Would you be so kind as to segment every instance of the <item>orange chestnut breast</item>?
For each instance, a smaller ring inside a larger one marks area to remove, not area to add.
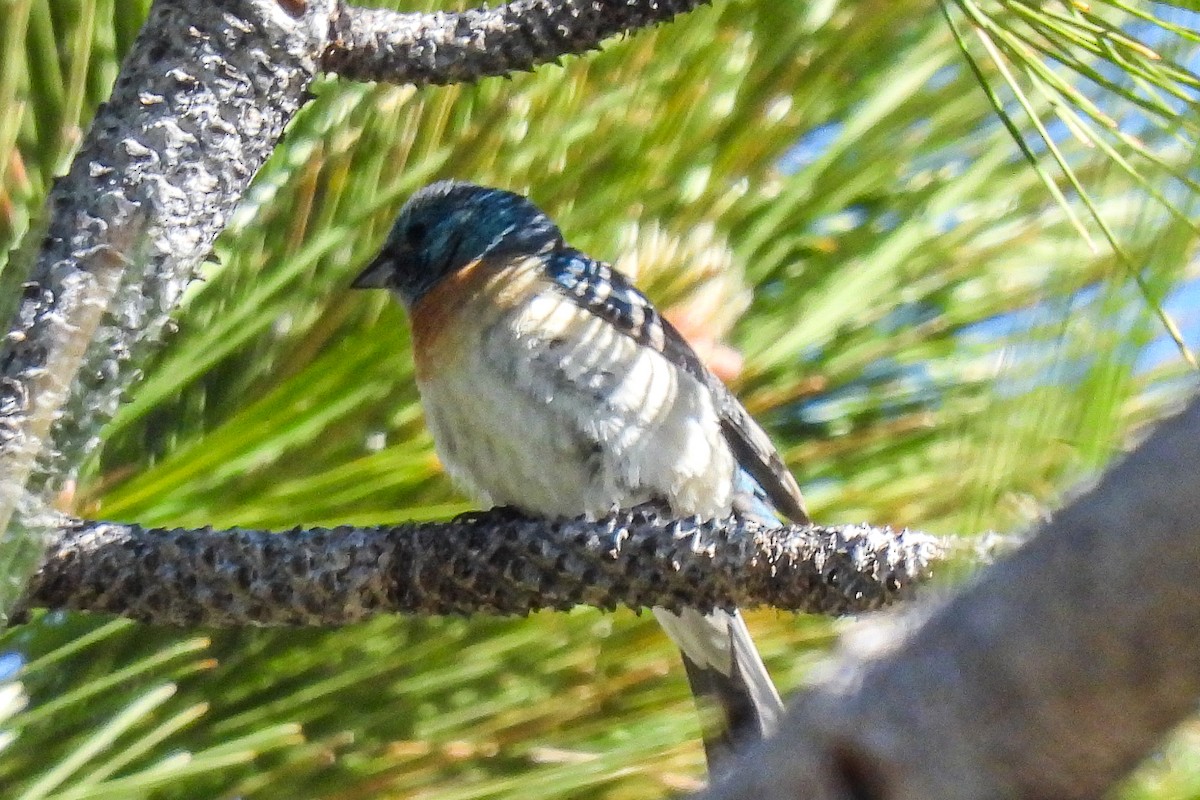
[[[505,310],[511,308],[528,286],[530,271],[510,262],[482,259],[470,263],[443,279],[411,307],[414,354],[417,378],[421,379],[461,364],[469,348],[480,348],[482,334]]]

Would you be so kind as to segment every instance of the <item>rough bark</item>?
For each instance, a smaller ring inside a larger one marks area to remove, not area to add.
[[[916,532],[849,526],[766,527],[746,520],[673,520],[652,510],[639,509],[600,520],[544,521],[488,511],[447,523],[407,524],[393,527],[298,530],[282,533],[248,530],[151,530],[112,523],[70,522],[29,586],[26,606],[108,612],[152,623],[191,626],[292,625],[343,625],[380,613],[455,614],[519,614],[584,604],[602,608],[772,606],[778,608],[829,614],[855,613],[881,607],[910,594],[948,554],[936,538]]]
[[[519,0],[491,9],[483,8],[454,13],[402,13],[384,9],[347,8],[337,17],[334,34],[323,60],[324,68],[348,78],[420,85],[463,82],[529,70],[540,64],[557,61],[561,56],[594,50],[603,39],[666,21],[699,5],[699,0]]]
[[[326,40],[334,0],[313,0],[300,15],[289,14],[274,0],[230,0],[198,3],[187,0],[158,0],[121,69],[109,101],[100,108],[70,171],[55,184],[48,200],[49,222],[0,352],[0,531],[5,531],[16,508],[35,509],[36,492],[49,482],[65,480],[96,443],[100,426],[112,416],[135,373],[139,357],[162,338],[168,316],[253,177],[275,147],[287,123],[304,102]],[[0,575],[27,574],[42,549],[20,540],[35,538],[37,531],[9,529],[0,543]],[[0,611],[8,608],[20,586],[0,585]]]
[[[770,800],[774,798],[955,798],[1092,798],[1100,795],[1137,764],[1164,734],[1194,711],[1200,695],[1200,436],[1199,399],[1160,428],[1092,489],[1055,515],[1032,541],[982,573],[976,582],[934,612],[896,647],[880,657],[846,664],[837,683],[806,694],[794,701],[780,736],[741,763],[728,780],[705,796],[711,800]]]

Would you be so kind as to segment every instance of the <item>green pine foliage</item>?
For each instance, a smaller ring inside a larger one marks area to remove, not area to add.
[[[1198,16],[1162,4],[945,0],[943,13],[917,2],[724,0],[673,22],[514,79],[421,90],[325,80],[259,177],[178,315],[180,329],[150,364],[69,502],[81,515],[154,524],[281,527],[444,518],[470,507],[441,473],[417,402],[403,311],[383,298],[346,291],[409,192],[434,179],[453,176],[528,192],[558,220],[571,242],[596,256],[634,264],[654,299],[682,313],[710,310],[712,330],[745,364],[731,383],[779,444],[821,520],[906,524],[945,534],[1021,529],[1121,452],[1193,382],[1188,363],[1199,320],[1171,303],[1193,275]],[[113,798],[658,797],[703,779],[697,724],[676,654],[649,618],[581,610],[522,619],[381,619],[339,630],[178,631],[74,614],[46,613],[0,638],[0,792],[20,800]],[[0,16],[0,251],[18,243],[111,84],[149,0],[7,0]],[[769,666],[786,692],[800,688],[837,633],[830,621],[762,611],[750,619]],[[1129,798],[1200,796],[1200,741],[1185,733],[1124,791]]]

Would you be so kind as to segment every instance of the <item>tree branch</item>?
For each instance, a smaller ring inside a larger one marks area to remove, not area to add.
[[[704,0],[517,0],[494,9],[481,8],[455,13],[402,13],[384,9],[343,8],[334,21],[332,38],[323,58],[323,68],[351,79],[423,85],[474,81],[484,77],[506,75],[558,60],[561,56],[595,50],[603,39],[659,23],[692,9]]]
[[[602,608],[769,606],[813,613],[846,614],[878,608],[911,594],[913,587],[928,578],[947,551],[939,540],[922,533],[855,526],[768,527],[748,520],[672,520],[648,509],[635,509],[596,522],[583,519],[552,521],[522,518],[503,511],[476,513],[448,523],[411,523],[394,527],[297,530],[278,534],[253,530],[150,530],[131,525],[69,521],[28,588],[26,606],[116,613],[146,622],[187,626],[292,625],[343,625],[380,613],[457,614],[514,614],[586,604]]]
[[[45,484],[65,479],[97,442],[99,427],[113,415],[140,359],[161,338],[168,316],[251,180],[275,146],[286,124],[301,106],[325,42],[334,0],[314,0],[300,17],[290,15],[274,0],[227,0],[220,2],[158,0],[123,65],[109,102],[100,108],[69,173],[56,183],[47,202],[52,216],[0,351],[0,533],[6,529],[14,510]],[[20,534],[0,538],[0,612],[6,612],[42,548],[22,547]],[[18,291],[8,275],[4,291]]]
[[[984,798],[1017,797],[1092,798],[1100,796],[1137,763],[1171,728],[1195,711],[1200,688],[1200,401],[1194,400],[1186,411],[1167,421],[1095,487],[1055,515],[1038,536],[1007,559],[984,571],[976,582],[931,616],[887,655],[839,668],[837,684],[809,693],[794,703],[779,736],[741,763],[728,780],[705,796],[710,800],[771,800],[775,798]]]

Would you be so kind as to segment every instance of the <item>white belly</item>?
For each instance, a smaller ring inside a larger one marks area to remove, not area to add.
[[[734,465],[708,391],[693,377],[673,367],[661,355],[640,345],[550,291],[493,317],[478,340],[460,349],[454,369],[432,370],[418,382],[439,455],[450,474],[481,502],[512,506],[546,516],[597,515],[650,500],[667,501],[676,513],[714,517],[730,511]]]

